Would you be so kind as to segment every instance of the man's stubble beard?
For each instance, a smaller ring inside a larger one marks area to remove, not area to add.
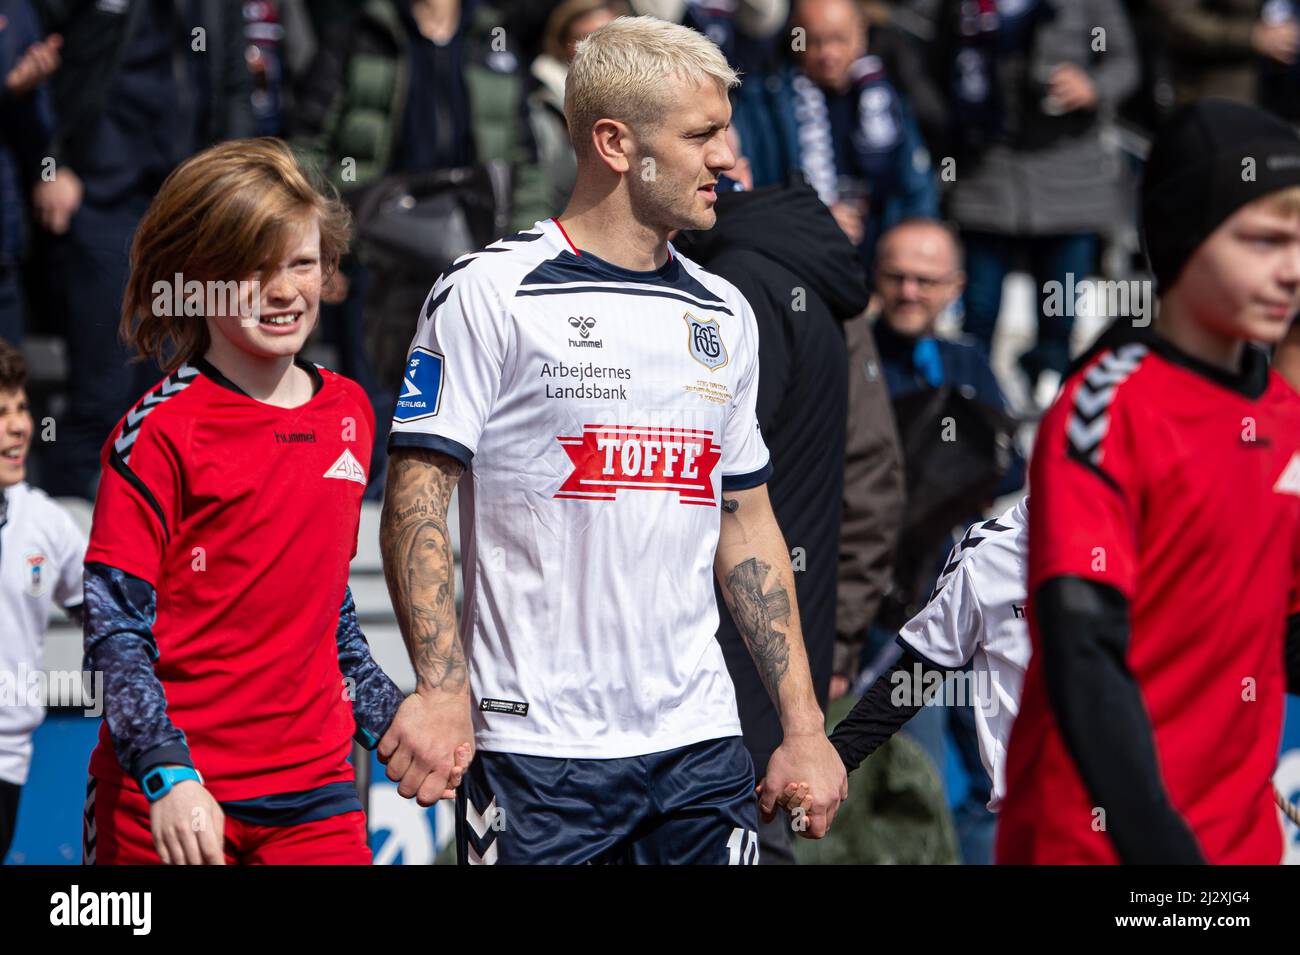
[[[637,179],[630,184],[629,201],[632,212],[637,221],[648,226],[666,230],[706,230],[712,228],[716,221],[716,213],[711,207],[700,211],[694,207],[695,190],[685,196],[677,185],[661,179]]]

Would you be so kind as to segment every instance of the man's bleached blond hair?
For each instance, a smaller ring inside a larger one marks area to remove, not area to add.
[[[599,119],[617,119],[644,136],[659,127],[672,104],[665,102],[665,81],[674,74],[689,81],[716,83],[725,92],[739,85],[740,80],[716,44],[695,30],[649,16],[620,17],[598,29],[579,42],[567,77],[564,108],[571,139],[579,158],[591,150],[591,129]]]

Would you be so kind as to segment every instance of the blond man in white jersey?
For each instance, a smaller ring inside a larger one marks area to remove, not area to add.
[[[712,227],[715,182],[736,160],[725,139],[731,115],[727,91],[739,81],[714,44],[692,30],[643,16],[616,20],[581,42],[566,85],[565,112],[578,160],[578,183],[564,213],[457,261],[435,284],[419,319],[394,420],[381,540],[389,588],[418,679],[402,734],[384,738],[378,748],[402,794],[430,803],[461,778],[457,746],[478,750],[457,792],[458,846],[462,863],[537,862],[753,863],[757,860],[755,779],[741,740],[732,685],[716,639],[715,575],[781,716],[786,737],[769,764],[762,797],[764,813],[796,778],[809,784],[805,836],[823,836],[847,790],[845,769],[825,736],[804,650],[788,550],[768,503],[769,458],[755,419],[757,332],[749,305],[733,286],[677,254],[667,239],[672,230]],[[446,510],[459,481],[463,538],[464,618],[457,632]]]

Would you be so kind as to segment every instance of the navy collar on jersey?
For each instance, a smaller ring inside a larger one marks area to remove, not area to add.
[[[1206,362],[1186,352],[1158,333],[1151,333],[1145,343],[1156,353],[1165,359],[1217,384],[1253,400],[1263,395],[1269,384],[1270,365],[1268,356],[1262,349],[1248,342],[1243,347],[1240,371],[1233,373]]]
[[[1243,349],[1242,368],[1236,373],[1226,371],[1187,353],[1149,327],[1135,328],[1127,319],[1117,318],[1101,334],[1093,345],[1071,362],[1067,376],[1072,376],[1101,351],[1117,349],[1123,345],[1136,342],[1143,344],[1166,360],[1223,387],[1253,400],[1258,398],[1267,390],[1269,379],[1269,358],[1260,348],[1248,342]]]
[[[524,277],[514,294],[522,296],[595,293],[649,296],[677,299],[689,305],[729,315],[733,313],[722,298],[711,291],[680,265],[677,256],[658,269],[649,271],[629,270],[609,263],[587,252],[576,255],[567,249],[540,264]]]
[[[679,299],[688,304],[731,315],[723,299],[709,289],[681,265],[679,256],[673,255],[670,246],[668,262],[656,269],[640,271],[628,269],[609,262],[589,252],[576,249],[558,221],[554,220],[569,247],[538,265],[524,277],[515,293],[526,296],[599,292],[634,295],[654,295]],[[632,286],[653,286],[654,290]]]
[[[557,217],[552,217],[552,221],[560,232],[569,248],[561,257],[567,255],[578,260],[580,264],[586,265],[599,276],[618,281],[645,282],[657,282],[671,279],[680,269],[674,269],[676,258],[673,254],[670,244],[667,249],[668,258],[664,265],[656,269],[639,271],[624,268],[602,259],[591,252],[578,249]]]
[[[215,383],[239,395],[255,400],[205,358],[197,357],[188,363]],[[317,367],[312,363],[305,360],[300,356],[295,356],[294,364],[306,371],[312,379],[313,397],[323,388],[323,377]]]

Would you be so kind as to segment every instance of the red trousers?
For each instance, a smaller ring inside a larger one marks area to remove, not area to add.
[[[364,813],[355,811],[310,822],[287,826],[256,825],[225,816],[222,840],[226,864],[267,865],[370,865],[373,857],[367,843],[366,819]],[[150,823],[150,805],[144,794],[90,777],[83,821],[83,864],[158,865],[162,862],[154,846]]]

